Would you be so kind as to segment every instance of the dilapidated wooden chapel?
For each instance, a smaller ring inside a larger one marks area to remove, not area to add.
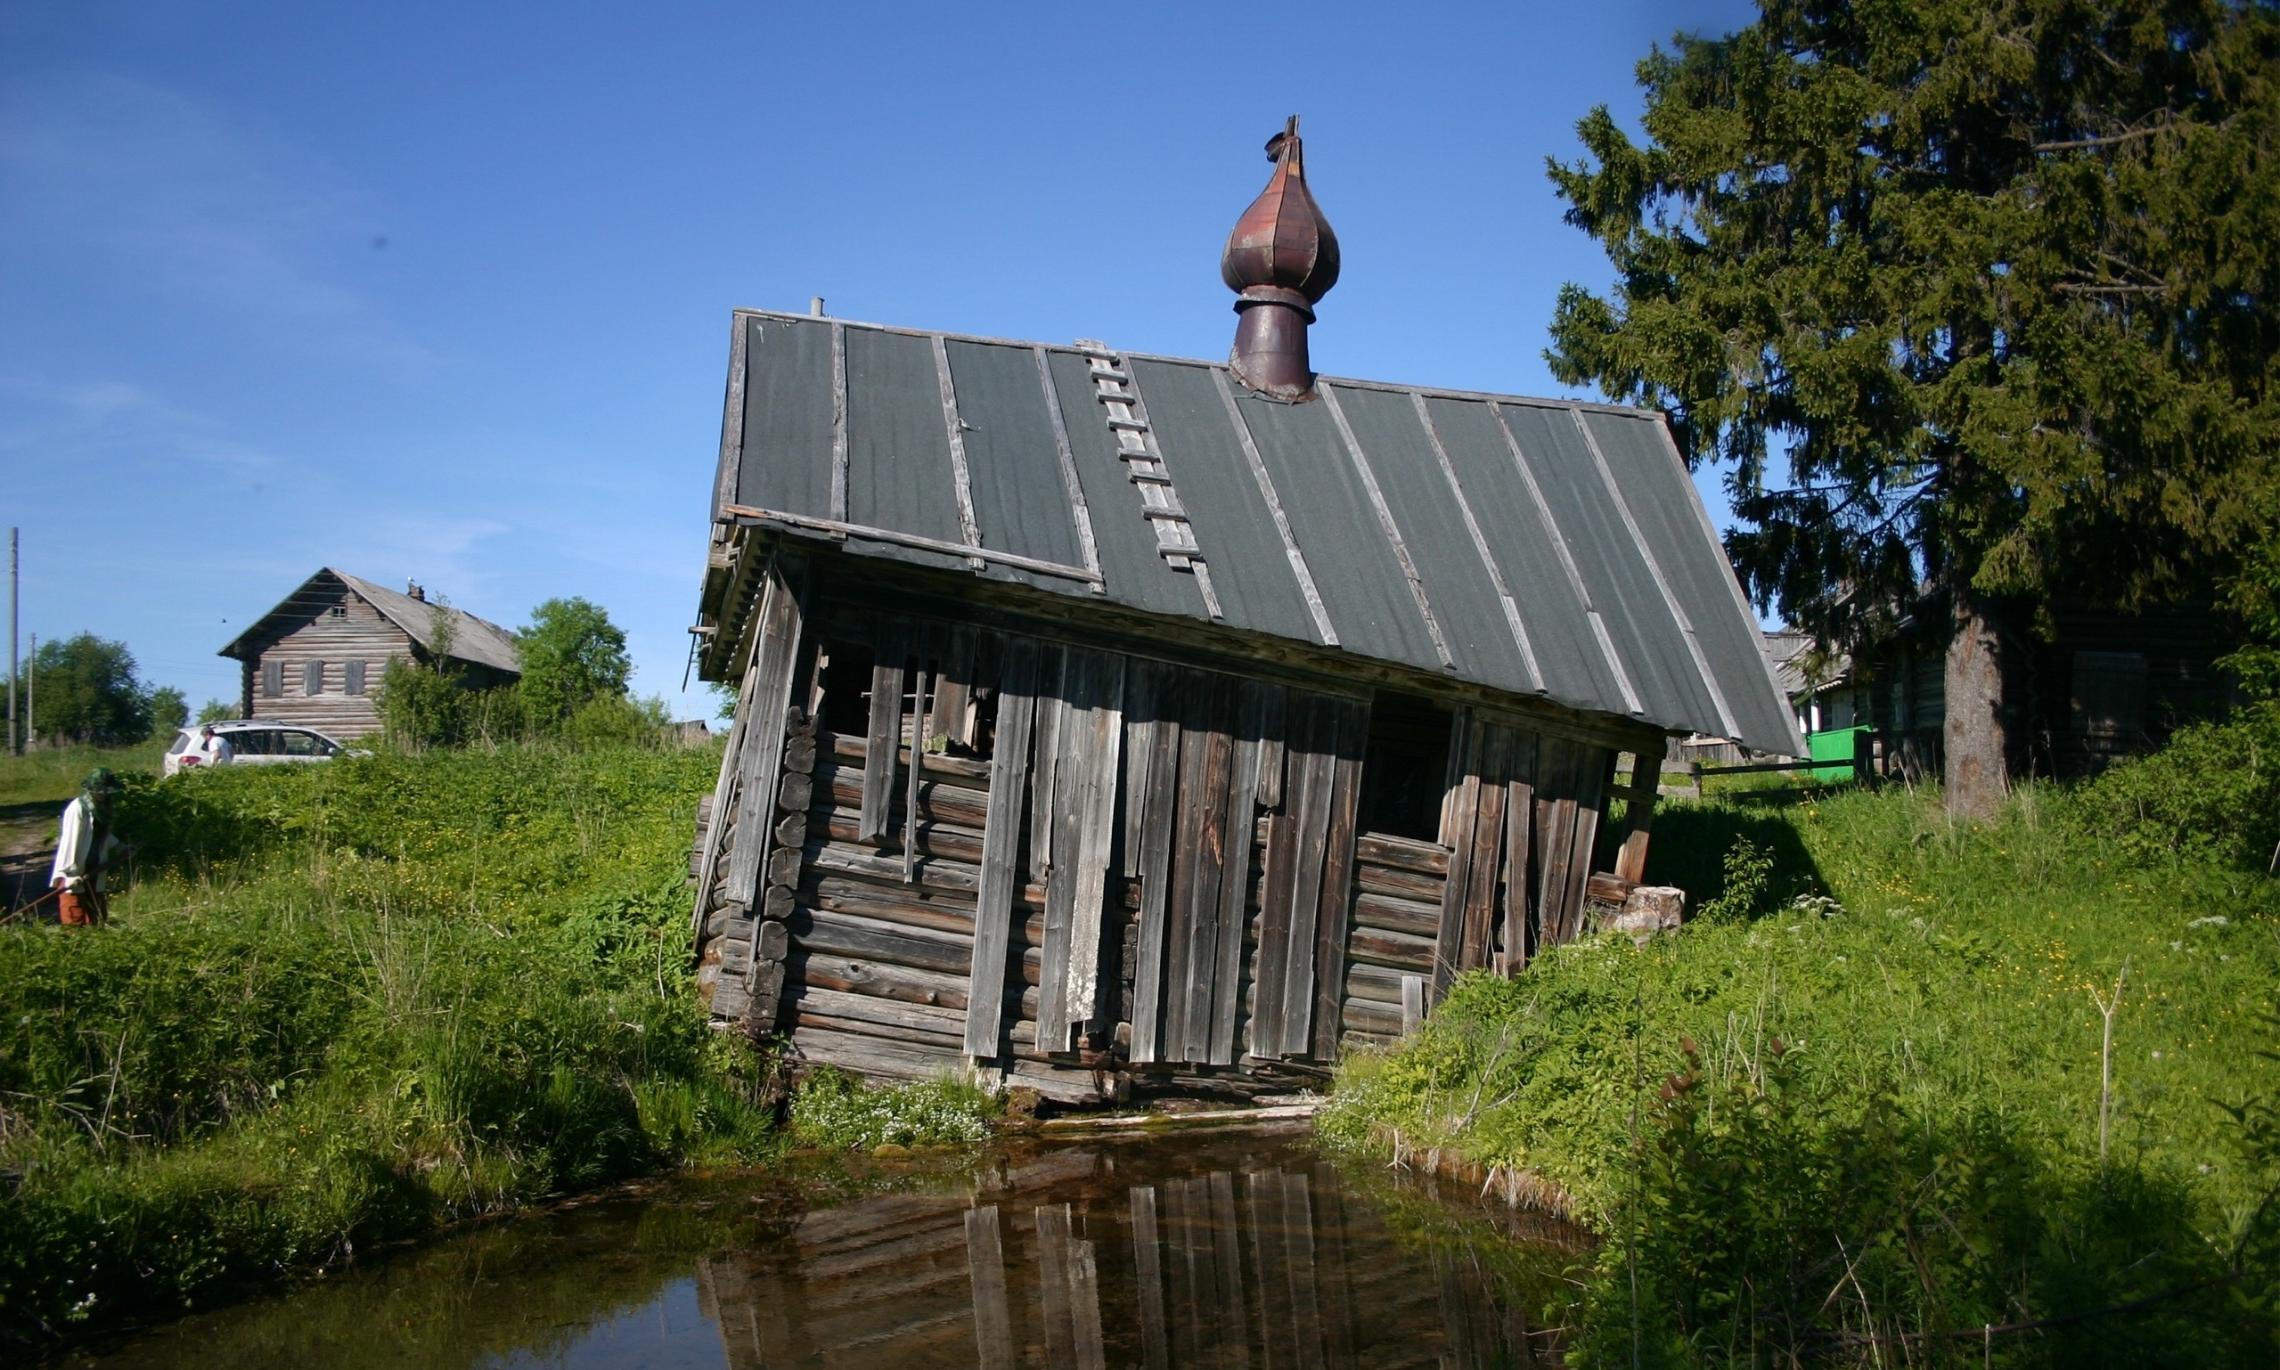
[[[1070,1102],[1119,1094],[1133,1084],[1280,1081],[1397,1035],[1468,969],[1515,973],[1543,948],[1575,937],[1641,878],[1666,734],[1706,732],[1770,751],[1802,750],[1729,565],[1658,412],[1316,376],[1306,331],[1340,267],[1336,241],[1309,192],[1295,120],[1268,145],[1272,176],[1227,240],[1221,274],[1236,294],[1236,343],[1224,364],[1134,354],[1101,341],[1041,345],[754,310],[736,312],[697,643],[703,677],[737,684],[735,721],[699,838],[693,934],[714,1019],[785,1039],[793,1057],[889,1078],[969,1070]]]

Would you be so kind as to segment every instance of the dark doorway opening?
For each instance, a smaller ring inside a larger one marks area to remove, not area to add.
[[[1420,696],[1381,692],[1373,700],[1359,801],[1361,830],[1434,842],[1439,840],[1440,813],[1448,777],[1448,757],[1454,715]]]

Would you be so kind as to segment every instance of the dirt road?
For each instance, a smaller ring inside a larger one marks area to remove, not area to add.
[[[45,800],[0,807],[0,914],[12,913],[46,892],[61,804]]]

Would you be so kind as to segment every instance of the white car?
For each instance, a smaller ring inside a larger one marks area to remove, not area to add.
[[[311,728],[266,720],[226,720],[207,725],[191,725],[180,729],[163,760],[162,774],[168,776],[208,764],[202,745],[202,729],[209,726],[230,745],[233,764],[263,764],[326,761],[346,750],[343,743]]]

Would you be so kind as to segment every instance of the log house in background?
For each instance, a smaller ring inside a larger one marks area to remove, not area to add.
[[[1337,274],[1336,243],[1305,189],[1295,124],[1269,145],[1274,177],[1231,237],[1222,267],[1242,320],[1229,364],[967,337],[752,310],[733,315],[724,428],[697,636],[702,676],[740,686],[734,724],[695,852],[698,977],[716,1020],[787,1036],[795,1057],[883,1077],[922,1077],[965,1067],[1069,1101],[1117,1092],[1133,1077],[1242,1085],[1316,1071],[1350,1045],[1394,1038],[1466,968],[1518,971],[1537,950],[1583,931],[1588,901],[1617,902],[1641,876],[1665,735],[1701,730],[1781,753],[1801,747],[1746,604],[1659,413],[1314,376],[1304,329]]]
[[[477,688],[514,682],[521,673],[513,632],[455,607],[429,602],[418,584],[400,592],[324,567],[218,652],[241,662],[241,716],[305,725],[346,741],[379,729],[375,697],[390,659],[428,660],[442,626],[449,641],[444,652]]]

